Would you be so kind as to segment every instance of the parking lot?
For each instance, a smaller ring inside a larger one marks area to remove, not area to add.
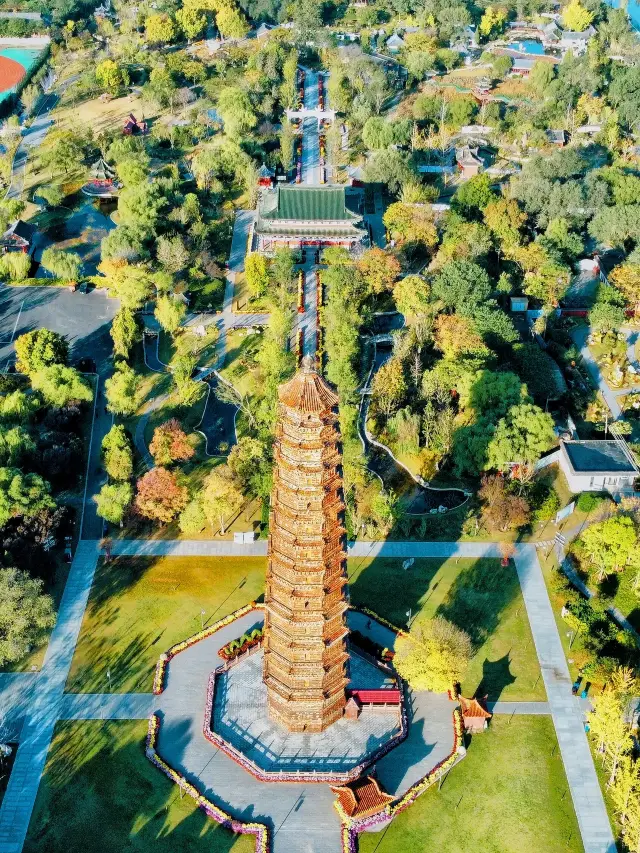
[[[110,323],[119,306],[119,301],[107,298],[105,289],[91,290],[86,294],[72,293],[68,288],[48,287],[10,287],[0,283],[0,369],[4,370],[14,359],[14,340],[26,332],[43,327],[65,335],[70,342],[72,360],[84,357],[94,358],[99,372],[106,367],[111,349],[109,330]]]

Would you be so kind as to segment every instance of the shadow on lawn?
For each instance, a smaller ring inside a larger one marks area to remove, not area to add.
[[[124,850],[149,853],[230,853],[238,838],[217,825],[194,806],[187,796],[181,804],[179,790],[154,767],[144,755],[144,735],[147,723],[105,722],[59,723],[38,795],[23,853],[86,853],[89,840],[92,853],[120,853]]]

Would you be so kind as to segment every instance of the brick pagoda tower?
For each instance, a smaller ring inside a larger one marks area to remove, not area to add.
[[[278,419],[274,449],[274,480],[271,501],[264,637],[264,674],[270,716],[291,731],[320,732],[342,717],[345,703],[347,649],[346,638],[348,631],[345,621],[346,550],[340,440],[337,411],[338,397],[315,370],[311,358],[304,358],[301,370],[279,389]]]

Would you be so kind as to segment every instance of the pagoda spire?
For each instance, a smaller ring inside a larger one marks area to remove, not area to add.
[[[307,357],[293,379],[280,386],[274,453],[274,478],[271,502],[265,611],[263,679],[266,685],[270,717],[291,731],[320,732],[342,717],[345,704],[347,651],[346,646],[346,539],[337,395],[316,371],[313,360]]]

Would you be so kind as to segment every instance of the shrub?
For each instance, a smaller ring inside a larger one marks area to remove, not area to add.
[[[577,509],[588,514],[598,507],[603,501],[607,499],[606,496],[600,493],[584,492],[579,495],[576,503]]]

